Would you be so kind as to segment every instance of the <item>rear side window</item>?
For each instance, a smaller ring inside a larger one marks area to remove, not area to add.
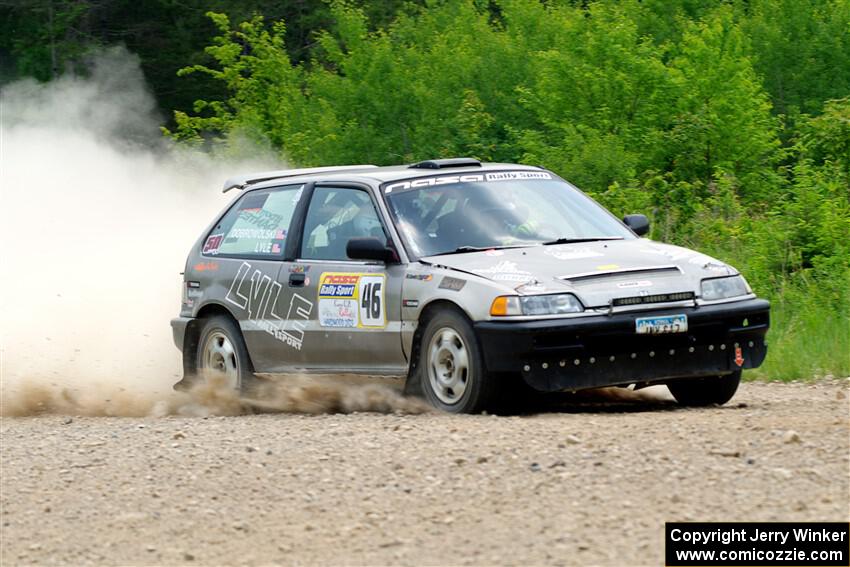
[[[205,255],[265,257],[272,258],[282,257],[291,220],[302,193],[303,184],[250,192],[242,197],[236,204],[221,220],[204,242],[202,253]]]

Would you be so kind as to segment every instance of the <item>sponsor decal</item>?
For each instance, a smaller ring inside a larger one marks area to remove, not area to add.
[[[520,285],[515,288],[518,292],[525,293],[540,293],[545,292],[547,288],[543,285],[536,281],[532,281],[532,282],[525,284]]]
[[[648,287],[653,285],[652,281],[646,280],[642,280],[638,281],[619,282],[617,285],[618,288],[626,288],[624,289],[643,287]],[[644,294],[647,292],[641,292]]]
[[[649,254],[659,255],[674,261],[686,260],[689,264],[701,266],[703,269],[718,272],[731,273],[728,266],[708,256],[691,250],[675,248],[671,249],[665,248],[658,246],[650,246],[640,249],[641,252]]]
[[[254,247],[254,253],[261,254],[271,254],[273,251],[273,247],[271,242],[257,242]],[[279,252],[279,246],[278,249]]]
[[[709,261],[702,265],[702,269],[715,272],[722,272],[726,274],[731,274],[733,273],[728,266],[715,261]]]
[[[415,273],[407,273],[405,276],[406,279],[416,280],[423,281],[430,281],[434,278],[432,274]]]
[[[287,230],[282,229],[278,229],[275,233],[274,235],[274,239],[279,240],[283,240],[285,239],[287,234]]]
[[[597,270],[614,270],[619,268],[620,266],[617,264],[606,264],[597,266],[596,267]]]
[[[497,172],[484,174],[487,181],[523,180],[532,179],[551,179],[551,175],[545,172],[523,171],[516,171],[512,172]]]
[[[321,326],[326,327],[352,328],[357,326],[357,301],[353,299],[319,299],[319,320]]]
[[[319,294],[319,298],[327,297],[334,298],[338,297],[349,298],[354,298],[356,286],[359,276],[354,277],[352,281],[347,280],[336,280],[332,278],[327,274],[323,274],[321,280]]]
[[[530,272],[519,269],[516,263],[509,261],[503,261],[489,268],[474,270],[477,272],[486,275],[494,280],[499,281],[523,283],[527,283],[535,279]]]
[[[653,246],[649,246],[644,248],[640,248],[639,251],[643,253],[658,255],[663,256],[672,260],[676,261],[691,257],[696,253],[692,251],[684,249],[679,249],[675,248],[671,249]]]
[[[227,234],[228,240],[232,238],[241,239],[272,239],[275,235],[275,231],[271,229],[255,228],[234,228]]]
[[[569,248],[559,247],[555,247],[551,248],[547,247],[544,251],[546,255],[551,256],[559,260],[573,260],[597,257],[601,257],[605,255],[603,254],[585,247],[579,248],[567,247]]]
[[[283,223],[283,219],[282,215],[277,214],[261,209],[243,209],[239,211],[238,218],[261,229],[271,230],[275,230]]]
[[[702,269],[715,272],[722,272],[728,274],[732,273],[728,266],[708,256],[698,253],[697,253],[687,261],[690,264],[700,266]]]
[[[219,268],[219,263],[211,261],[209,262],[201,262],[197,263],[193,266],[193,270],[198,272],[211,271],[217,271]]]
[[[271,248],[271,252],[274,254],[279,254],[281,251],[280,245],[277,243],[273,243]]]
[[[438,287],[441,289],[445,289],[454,291],[458,291],[462,290],[465,285],[466,280],[461,279],[448,276],[445,276],[442,280]]]
[[[507,273],[503,274],[496,274],[491,277],[497,281],[501,281],[519,283],[527,283],[535,279],[529,274]]]
[[[384,190],[386,194],[396,191],[423,188],[450,184],[492,181],[537,180],[545,180],[552,179],[552,175],[546,172],[526,171],[509,171],[507,172],[495,172],[483,174],[450,175],[417,179],[399,182],[387,185]]]
[[[740,346],[736,346],[735,349],[735,357],[734,361],[735,363],[738,367],[742,367],[744,363],[744,359],[742,354],[742,350]]]
[[[311,265],[306,265],[294,264],[290,265],[289,272],[292,273],[305,273],[309,272]]]
[[[224,234],[218,234],[214,235],[211,235],[207,238],[203,247],[202,253],[207,254],[213,255],[217,254],[220,247],[222,243],[224,238]]]
[[[702,254],[697,253],[687,260],[689,264],[698,265],[703,265],[713,263],[713,259],[709,257]]]
[[[335,284],[354,284],[358,282],[361,274],[352,274],[344,273],[340,274],[336,273],[323,273],[321,277],[322,279],[322,283]]]
[[[323,273],[320,278],[318,295],[319,311],[319,324],[323,327],[364,328],[382,328],[386,326],[385,301],[386,274],[366,273]]]
[[[278,340],[298,350],[302,347],[305,327],[314,306],[313,302],[296,293],[292,293],[287,306],[285,299],[281,302],[281,293],[283,286],[259,269],[253,269],[250,263],[242,262],[224,299],[247,314],[246,319]],[[281,316],[282,311],[286,312],[285,316]]]
[[[485,255],[493,257],[501,256],[504,255],[504,251],[494,249],[490,249],[485,251]]]
[[[419,302],[418,300],[408,299],[403,299],[403,307],[410,308],[415,308],[419,306]]]

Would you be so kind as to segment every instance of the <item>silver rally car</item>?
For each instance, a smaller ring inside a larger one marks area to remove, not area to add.
[[[756,297],[743,277],[731,266],[694,251],[641,238],[650,228],[645,215],[629,215],[620,221],[578,189],[546,169],[514,164],[485,164],[473,159],[455,158],[391,167],[343,166],[260,173],[229,179],[223,188],[242,191],[201,236],[187,257],[181,314],[171,322],[175,341],[183,353],[185,377],[174,387],[184,387],[208,371],[223,372],[234,388],[248,390],[260,374],[339,373],[406,378],[406,391],[423,395],[436,407],[452,412],[478,412],[489,408],[522,386],[549,393],[607,386],[666,384],[678,402],[688,405],[723,404],[736,393],[742,369],[758,367],[765,358],[770,303]]]

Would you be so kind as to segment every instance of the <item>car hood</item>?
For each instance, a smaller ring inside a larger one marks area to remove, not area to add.
[[[515,290],[519,294],[555,293],[568,291],[575,293],[586,307],[605,307],[615,298],[683,292],[699,293],[700,283],[703,278],[738,274],[735,269],[709,256],[681,247],[653,242],[647,239],[631,239],[491,250],[459,254],[425,257],[421,261],[486,278]]]

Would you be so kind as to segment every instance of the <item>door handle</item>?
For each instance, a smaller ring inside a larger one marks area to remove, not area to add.
[[[305,284],[306,275],[303,273],[291,273],[289,277],[289,286],[297,286],[299,287]]]

